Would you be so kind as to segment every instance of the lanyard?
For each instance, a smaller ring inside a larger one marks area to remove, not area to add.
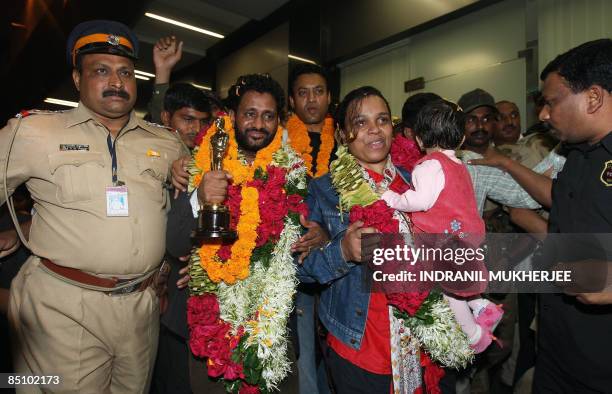
[[[107,142],[108,148],[111,156],[112,168],[111,166],[112,172],[112,180],[113,186],[119,186],[119,184],[117,174],[117,158],[116,149],[115,144],[116,146],[116,138],[114,142],[113,143],[110,133],[109,134],[107,138]]]

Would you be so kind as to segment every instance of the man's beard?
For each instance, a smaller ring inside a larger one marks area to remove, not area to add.
[[[267,147],[271,143],[275,136],[276,131],[272,132],[264,128],[258,128],[250,127],[243,131],[239,129],[238,125],[234,122],[234,127],[237,145],[241,150],[254,153],[263,148]],[[250,142],[247,134],[253,131],[258,131],[266,134],[266,137],[263,138],[254,143]]]

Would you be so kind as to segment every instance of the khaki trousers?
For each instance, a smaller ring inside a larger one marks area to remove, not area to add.
[[[16,373],[27,373],[37,375],[59,375],[63,384],[58,387],[24,387],[17,392],[132,393],[148,393],[157,349],[159,326],[159,301],[151,287],[143,291],[120,296],[110,296],[100,292],[87,290],[64,282],[43,271],[38,257],[31,257],[22,268],[12,283],[10,296],[9,315],[13,336]]]

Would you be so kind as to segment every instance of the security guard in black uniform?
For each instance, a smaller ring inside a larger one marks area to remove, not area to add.
[[[552,207],[549,224],[549,233],[576,234],[583,234],[612,233],[612,39],[601,39],[583,44],[559,56],[547,65],[541,75],[545,105],[540,114],[540,120],[547,122],[556,130],[569,151],[566,163],[552,187]],[[538,351],[534,382],[534,393],[612,393],[612,291],[608,286],[603,292],[591,293],[542,294],[539,299]],[[568,256],[568,252],[576,249],[575,243],[563,249],[561,242],[552,247],[558,261],[580,260],[579,256]],[[600,243],[602,260],[610,261],[612,243]],[[545,249],[552,246],[549,242]]]

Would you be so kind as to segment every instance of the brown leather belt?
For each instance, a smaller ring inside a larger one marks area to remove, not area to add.
[[[101,290],[110,295],[128,294],[134,292],[139,292],[144,290],[155,282],[158,276],[156,272],[143,281],[139,282],[135,279],[121,279],[113,277],[111,278],[104,278],[89,274],[77,269],[58,265],[47,259],[41,257],[41,262],[44,267],[55,274],[74,282],[88,286],[103,288],[108,290]],[[131,281],[138,282],[131,286],[121,286]],[[116,289],[117,285],[122,287]]]

